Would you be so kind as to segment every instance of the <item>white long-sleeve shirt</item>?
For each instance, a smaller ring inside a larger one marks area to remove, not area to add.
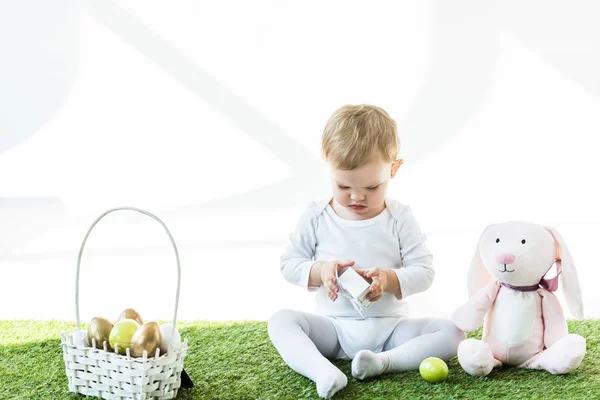
[[[400,318],[408,316],[408,306],[403,299],[413,294],[426,290],[432,283],[434,276],[431,252],[425,246],[426,236],[422,233],[410,208],[392,199],[386,199],[386,208],[378,216],[365,220],[346,220],[337,215],[329,204],[330,199],[320,201],[311,202],[298,221],[296,229],[290,236],[290,243],[282,257],[280,266],[282,274],[289,282],[311,290],[316,290],[317,314],[332,317],[337,321],[380,319],[375,328],[381,330],[382,338],[387,330],[393,330],[396,324],[392,322],[381,325],[384,320],[396,321]],[[343,296],[339,296],[335,302],[328,299],[324,287],[308,288],[310,270],[315,261],[355,260],[355,268],[378,267],[384,269],[390,268],[396,273],[399,281],[402,295],[400,299],[390,293],[386,293],[360,315],[349,300]],[[347,330],[337,324],[338,332]],[[345,342],[340,339],[343,348]]]

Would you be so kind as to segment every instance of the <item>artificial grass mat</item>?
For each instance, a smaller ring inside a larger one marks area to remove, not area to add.
[[[183,322],[178,325],[181,335],[189,340],[189,350],[185,360],[185,368],[196,385],[193,389],[181,389],[177,399],[285,399],[318,398],[314,384],[286,366],[268,339],[266,322]],[[587,339],[587,354],[580,368],[570,375],[556,376],[543,371],[508,369],[493,371],[488,377],[474,378],[463,372],[455,357],[449,364],[450,376],[444,383],[430,384],[421,379],[418,371],[390,374],[362,382],[351,377],[349,361],[334,361],[349,378],[348,386],[336,395],[334,399],[535,399],[600,399],[600,320],[580,321],[569,321],[570,332],[580,334]],[[82,399],[86,397],[68,392],[68,387],[59,336],[61,331],[75,331],[74,323],[58,321],[47,322],[35,321],[0,321],[0,399]],[[469,337],[481,337],[478,332]]]

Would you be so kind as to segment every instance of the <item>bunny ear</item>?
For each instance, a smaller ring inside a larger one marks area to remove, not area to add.
[[[469,270],[468,277],[468,289],[469,297],[472,297],[475,293],[488,284],[495,280],[487,270],[484,264],[480,254],[480,246],[481,236],[473,256]],[[484,231],[484,233],[489,228],[494,225],[489,225]]]
[[[573,317],[579,319],[583,319],[583,305],[580,285],[575,266],[570,252],[567,247],[565,241],[555,228],[546,227],[554,236],[560,247],[562,263],[562,270],[561,279],[565,298],[569,309]]]

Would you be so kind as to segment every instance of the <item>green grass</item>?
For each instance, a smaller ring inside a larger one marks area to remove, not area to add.
[[[268,339],[265,322],[231,322],[227,323],[183,322],[179,327],[183,337],[188,339],[190,346],[184,365],[196,385],[194,389],[180,390],[178,399],[283,399],[318,398],[312,382],[294,372],[286,366]],[[474,378],[463,372],[455,359],[449,363],[450,375],[445,382],[433,385],[422,380],[417,371],[386,375],[363,383],[350,376],[350,361],[335,361],[336,365],[350,377],[348,386],[335,399],[495,399],[500,398],[523,399],[600,399],[600,320],[588,320],[579,322],[569,322],[570,331],[586,337],[588,352],[580,368],[568,376],[555,376],[543,371],[508,369],[495,371],[486,378]],[[0,321],[0,399],[84,399],[80,396],[68,392],[59,336],[61,331],[74,331],[74,323],[55,321],[50,322],[30,321]]]

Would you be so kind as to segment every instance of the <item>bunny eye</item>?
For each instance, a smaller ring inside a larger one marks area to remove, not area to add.
[[[500,239],[498,237],[496,240],[496,243],[499,243]]]
[[[526,243],[526,240],[524,239],[522,239],[521,243],[524,244]]]

